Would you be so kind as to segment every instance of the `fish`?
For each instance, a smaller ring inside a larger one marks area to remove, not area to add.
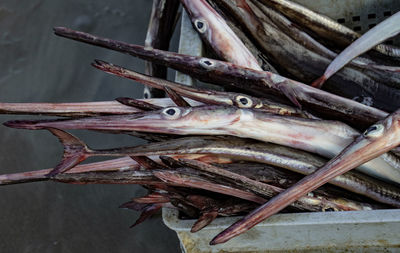
[[[400,110],[397,110],[385,119],[369,127],[364,133],[360,135],[337,155],[317,171],[310,175],[305,177],[289,188],[282,193],[274,197],[270,200],[224,230],[211,240],[210,244],[213,245],[225,242],[241,234],[267,218],[283,209],[285,206],[311,191],[323,185],[331,179],[375,158],[400,144]]]
[[[60,139],[60,143],[64,144],[64,152],[69,153],[74,153],[79,152],[80,157],[88,158],[94,156],[104,156],[108,157],[123,156],[137,157],[141,156],[152,157],[159,155],[167,155],[178,158],[190,158],[208,162],[229,163],[236,161],[246,161],[257,162],[272,165],[305,175],[309,175],[325,164],[326,160],[318,156],[313,155],[309,153],[283,146],[270,143],[260,142],[240,138],[225,136],[198,136],[186,137],[141,145],[133,147],[127,147],[99,150],[93,150],[76,137],[61,130],[50,129],[54,135]],[[400,190],[399,188],[355,171],[352,171],[339,176],[331,180],[330,183],[347,190],[367,197],[376,201],[398,207],[400,207]],[[209,156],[218,156],[219,158],[212,158]],[[206,155],[197,157],[192,155]]]
[[[241,40],[236,35],[227,24],[223,18],[204,0],[193,1],[187,0],[181,0],[182,5],[184,6],[190,17],[194,28],[202,38],[215,52],[218,56],[225,60],[241,66],[258,70],[262,70],[257,60],[245,46]]]
[[[378,44],[390,38],[395,36],[400,33],[400,12],[398,12],[393,15],[375,26],[364,34],[345,49],[331,62],[325,71],[323,75],[312,83],[313,87],[321,88],[325,81],[346,65],[346,64],[359,55],[364,53]]]
[[[76,182],[78,178],[83,178],[78,175],[91,175],[84,173],[97,172],[113,172],[136,171],[140,170],[141,166],[135,161],[131,158],[127,156],[125,157],[98,162],[94,162],[85,164],[80,164],[75,166],[61,174],[63,174],[63,180],[67,181]],[[54,180],[47,175],[55,169],[53,168],[49,169],[46,169],[24,172],[0,175],[0,186],[25,183]],[[142,174],[138,173],[137,176],[143,175],[143,180],[152,181],[146,176],[149,176],[149,173]],[[107,173],[103,174],[96,174],[104,181],[107,177]],[[64,174],[76,174],[79,176],[72,176],[68,180],[68,176]],[[54,178],[55,181],[62,181],[60,177],[56,177],[58,178]],[[187,156],[189,158],[193,159],[199,157]],[[215,159],[211,162],[217,162]],[[88,184],[90,181],[88,178]]]
[[[294,40],[308,49],[326,58],[330,59],[334,59],[338,54],[325,46],[316,40],[306,32],[302,30],[295,24],[284,16],[278,12],[270,8],[258,1],[254,0],[250,2],[259,8],[278,28],[282,30]],[[382,65],[376,62],[371,59],[364,58],[359,56],[359,57],[353,59],[350,63],[353,66],[364,71],[368,71],[368,75],[374,77],[377,72],[382,74],[382,72],[386,74],[391,73],[399,72],[400,68],[396,66],[392,66]],[[218,0],[224,2],[230,2],[230,0]],[[398,80],[396,79],[391,81],[394,82]],[[371,74],[373,70],[374,75]],[[381,78],[381,75],[378,77]]]
[[[280,103],[278,103],[266,98],[259,98],[241,93],[216,91],[217,90],[209,90],[192,87],[188,87],[188,86],[166,80],[145,75],[139,73],[122,67],[99,60],[95,60],[92,66],[105,72],[111,74],[127,78],[147,85],[159,89],[163,89],[168,88],[173,90],[182,96],[197,101],[202,104],[221,105],[233,105],[242,108],[253,108],[276,114],[285,115],[290,115],[308,118],[316,118],[316,117],[305,111],[300,110],[297,108]]]
[[[297,23],[311,30],[323,38],[329,40],[331,40],[340,45],[347,46],[360,37],[361,35],[346,27],[326,16],[313,11],[295,2],[284,0],[262,0],[261,2],[266,5],[273,7]],[[373,49],[386,56],[396,57],[400,57],[400,49],[390,45],[380,44]]]
[[[179,0],[153,0],[152,9],[150,16],[149,24],[147,30],[145,42],[145,47],[152,48],[167,50],[169,49],[170,40],[174,31],[178,15]],[[150,62],[145,62],[145,73],[148,75],[166,79],[167,77],[167,68],[163,66]],[[165,97],[165,92],[158,90],[154,90],[148,87],[145,87],[143,95],[144,98],[161,98]]]
[[[201,106],[197,107],[168,107],[158,111],[146,112],[133,115],[120,115],[104,116],[76,119],[25,121],[9,121],[3,124],[9,127],[34,130],[48,128],[71,129],[128,131],[139,131],[180,135],[230,135],[244,138],[248,138],[288,146],[321,155],[328,158],[332,158],[357,137],[359,133],[355,130],[342,122],[301,118],[271,114],[250,109],[246,109],[229,106]],[[369,175],[391,182],[400,183],[400,168],[390,165],[390,159],[385,158],[390,154],[386,154],[360,166],[360,170]],[[76,152],[63,158],[72,163],[78,162],[82,159],[81,152]],[[64,165],[69,163],[65,161]]]

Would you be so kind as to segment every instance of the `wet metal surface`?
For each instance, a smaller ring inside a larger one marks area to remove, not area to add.
[[[3,0],[0,5],[0,102],[67,102],[111,100],[117,97],[125,96],[138,97],[142,94],[143,86],[103,73],[91,67],[90,63],[95,59],[101,59],[143,72],[144,62],[121,54],[75,42],[55,36],[52,31],[52,26],[63,26],[137,44],[144,44],[148,20],[151,10],[151,1],[146,0],[88,1],[23,0],[19,1]],[[175,232],[166,228],[159,217],[146,222],[133,229],[128,228],[139,215],[135,212],[119,209],[118,205],[145,191],[136,186],[99,185],[81,186],[40,182],[24,185],[0,187],[0,252],[56,252],[60,253],[75,252],[179,252],[179,244]],[[55,166],[62,156],[62,147],[52,135],[45,131],[24,131],[7,128],[0,125],[0,174],[48,168]],[[136,144],[137,140],[128,136],[118,136],[85,132],[73,132],[94,147],[101,148]],[[10,119],[25,118],[34,118],[34,116],[0,116],[1,123]]]

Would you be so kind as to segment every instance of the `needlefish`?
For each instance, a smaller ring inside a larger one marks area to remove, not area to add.
[[[10,121],[3,124],[9,127],[27,129],[44,129],[48,128],[69,129],[105,130],[128,131],[137,131],[183,135],[228,135],[259,140],[292,147],[331,158],[337,155],[359,135],[357,131],[345,124],[337,121],[331,121],[312,119],[308,119],[277,115],[258,111],[253,109],[247,109],[228,106],[200,106],[198,107],[168,107],[160,110],[129,115],[119,115],[92,117],[76,119],[28,121],[24,120]],[[397,161],[389,154],[385,154],[359,166],[358,169],[367,174],[391,182],[400,183],[400,169],[397,165]]]
[[[99,60],[95,60],[92,66],[105,72],[111,74],[130,79],[143,84],[147,85],[152,88],[163,89],[167,88],[171,89],[183,97],[192,99],[190,104],[193,105],[193,100],[197,101],[199,105],[200,103],[212,105],[233,105],[242,108],[253,108],[276,114],[285,115],[289,115],[308,118],[316,118],[316,117],[305,111],[280,103],[278,103],[266,98],[258,98],[242,93],[226,92],[211,90],[207,90],[189,86],[141,74],[135,71],[130,70],[123,67]]]
[[[203,41],[210,45],[218,56],[237,65],[262,71],[262,69],[256,59],[237,36],[230,28],[222,17],[204,0],[193,1],[181,0],[181,3],[188,13],[195,29],[203,39]]]
[[[278,212],[297,199],[311,191],[325,184],[331,179],[348,171],[390,150],[400,144],[400,108],[384,120],[378,122],[367,129],[364,133],[360,135],[341,152],[322,167],[311,175],[305,177],[292,186],[273,198],[263,205],[253,211],[217,235],[210,243],[212,245],[223,243],[248,230],[265,219]]]

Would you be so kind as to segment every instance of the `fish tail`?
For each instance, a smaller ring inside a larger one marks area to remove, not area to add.
[[[83,161],[90,156],[90,150],[85,143],[84,143],[76,137],[64,131],[54,128],[45,128],[49,131],[55,136],[56,136],[64,147],[64,152],[63,157],[59,164],[50,172],[46,175],[49,177],[53,177],[58,174],[67,171],[71,169]]]
[[[324,75],[320,77],[314,81],[311,85],[311,86],[315,88],[319,88],[320,89],[325,82],[327,80],[325,75]]]

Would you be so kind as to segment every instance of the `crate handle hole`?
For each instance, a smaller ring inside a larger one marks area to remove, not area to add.
[[[360,16],[353,16],[352,19],[354,21],[360,21]]]
[[[354,29],[354,31],[361,31],[361,26],[356,26],[352,29]]]
[[[391,11],[386,11],[382,14],[386,17],[391,16]]]
[[[372,13],[373,14],[368,14],[368,19],[375,19],[376,18],[376,14]]]
[[[337,22],[341,24],[345,23],[345,19],[344,18],[340,18],[336,20],[338,21]]]

